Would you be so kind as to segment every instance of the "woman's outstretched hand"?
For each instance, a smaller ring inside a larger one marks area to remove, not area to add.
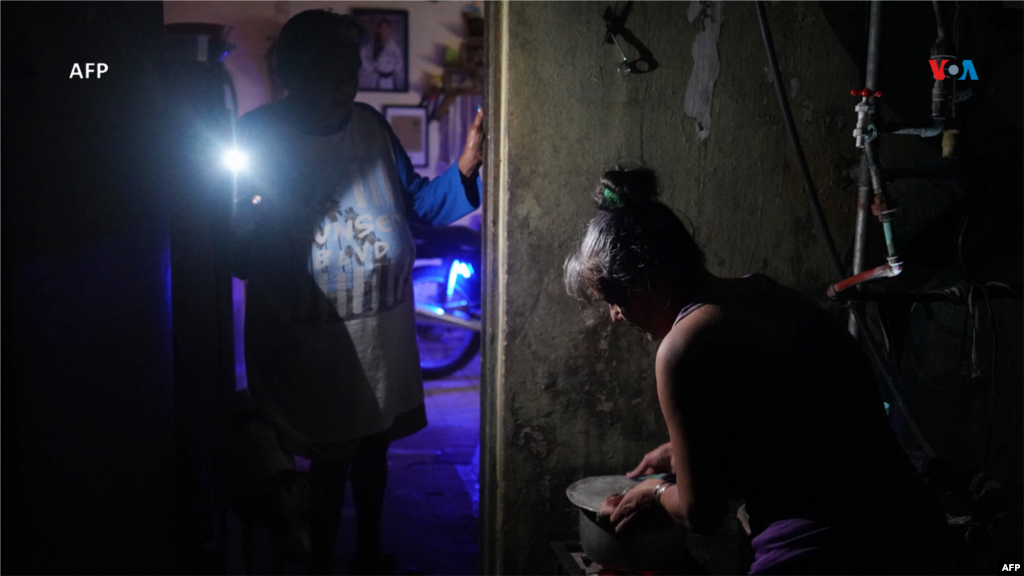
[[[636,478],[644,475],[665,473],[669,473],[673,472],[674,464],[671,447],[671,443],[666,443],[646,454],[638,466],[633,470],[625,474],[630,478]]]
[[[473,123],[468,130],[464,149],[458,161],[459,169],[462,175],[467,178],[475,178],[480,167],[483,161],[483,144],[484,140],[483,125],[483,111],[481,106],[478,110]]]

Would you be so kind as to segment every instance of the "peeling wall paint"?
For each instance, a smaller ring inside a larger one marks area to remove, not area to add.
[[[709,2],[691,0],[687,13],[687,20],[692,23],[696,17],[700,19],[701,32],[694,39],[691,52],[693,64],[693,68],[688,81],[684,98],[684,112],[696,122],[698,137],[700,141],[706,140],[710,134],[711,122],[711,111],[713,102],[715,83],[720,73],[720,64],[718,52],[718,45],[724,13],[724,2],[719,1]]]

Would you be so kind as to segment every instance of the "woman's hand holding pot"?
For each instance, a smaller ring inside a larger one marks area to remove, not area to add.
[[[620,532],[644,509],[656,503],[655,490],[661,486],[664,480],[653,478],[639,483],[624,494],[612,496],[605,502],[610,505],[613,498],[621,498],[617,506],[611,514],[609,520],[615,528],[616,533]]]

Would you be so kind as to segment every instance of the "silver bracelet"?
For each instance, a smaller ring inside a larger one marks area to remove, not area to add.
[[[654,492],[654,498],[656,503],[660,504],[660,499],[665,490],[669,487],[675,485],[675,483],[665,480],[655,487]]]

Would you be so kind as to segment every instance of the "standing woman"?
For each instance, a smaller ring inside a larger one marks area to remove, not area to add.
[[[330,572],[331,550],[338,531],[346,482],[351,478],[356,511],[357,539],[351,572],[361,574],[392,573],[396,562],[381,549],[380,522],[387,475],[387,451],[391,442],[426,427],[410,276],[416,251],[408,222],[439,226],[453,222],[479,205],[477,174],[482,158],[482,113],[478,113],[458,163],[433,181],[418,176],[386,120],[370,106],[355,102],[360,64],[358,41],[361,31],[353,17],[313,9],[293,16],[281,30],[276,47],[278,74],[288,93],[282,101],[248,112],[239,123],[239,144],[252,160],[236,204],[234,273],[247,281],[245,348],[248,383],[254,402],[275,421],[289,449],[311,460],[312,508],[312,573]]]
[[[890,428],[870,366],[859,345],[830,314],[797,292],[759,274],[738,278],[719,278],[707,270],[703,253],[674,211],[659,201],[655,173],[647,168],[606,171],[596,192],[599,213],[591,220],[581,246],[564,264],[567,292],[583,301],[605,300],[613,321],[625,321],[660,343],[656,359],[657,392],[671,441],[649,453],[629,476],[674,471],[677,481],[645,480],[626,493],[609,518],[619,531],[644,506],[662,506],[682,525],[698,533],[714,532],[722,523],[729,498],[745,498],[754,555],[751,574],[796,573],[935,573],[943,569],[935,549],[945,527],[944,515],[930,497]]]

